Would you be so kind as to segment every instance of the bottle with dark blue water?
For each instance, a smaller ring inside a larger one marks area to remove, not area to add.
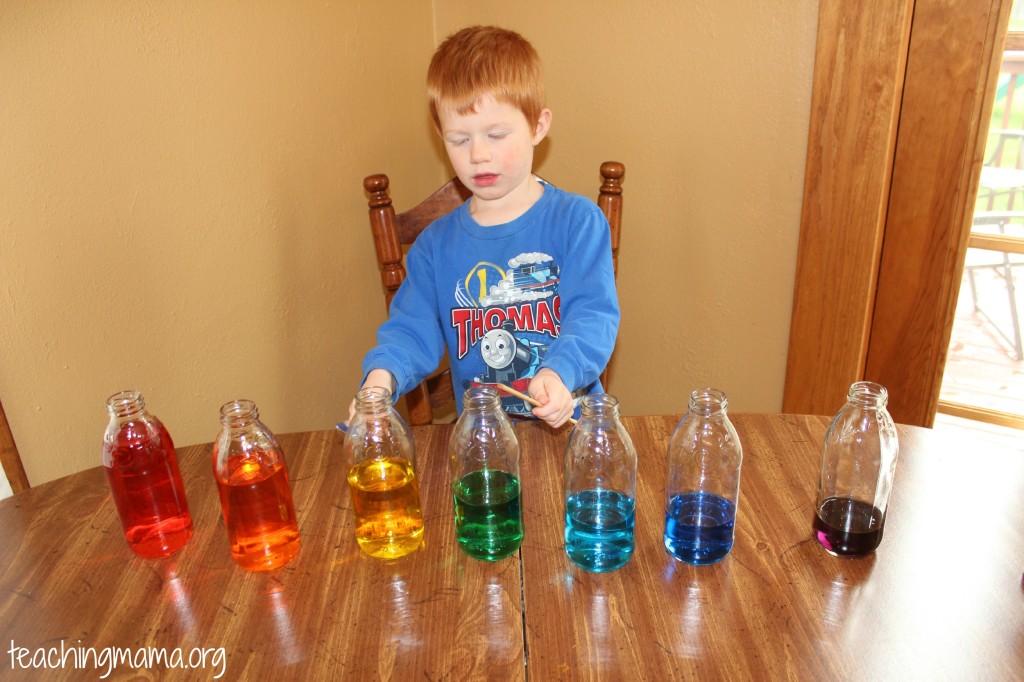
[[[581,418],[570,434],[565,453],[565,547],[568,557],[580,567],[593,572],[612,571],[625,565],[633,555],[636,484],[637,478],[637,454],[631,439],[619,418],[619,402],[609,394],[596,393],[585,396],[581,406]]]
[[[714,564],[724,558],[732,548],[739,491],[742,450],[739,438],[727,414],[728,399],[723,392],[712,388],[705,388],[692,392],[688,411],[677,425],[669,445],[666,515],[664,542],[667,551],[675,558],[694,565]]]

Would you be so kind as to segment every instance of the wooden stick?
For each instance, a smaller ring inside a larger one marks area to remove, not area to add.
[[[520,392],[504,384],[495,384],[498,388],[535,406],[541,406],[540,403],[528,395]],[[570,416],[567,421],[574,426],[578,421]]]

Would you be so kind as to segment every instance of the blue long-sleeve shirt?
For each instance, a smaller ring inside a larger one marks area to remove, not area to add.
[[[598,207],[590,200],[544,183],[544,194],[525,214],[506,224],[483,227],[470,217],[469,202],[431,224],[415,241],[406,258],[407,277],[392,300],[388,320],[377,330],[378,345],[365,356],[362,370],[386,369],[396,378],[398,395],[407,393],[436,368],[447,346],[459,413],[464,390],[470,385],[504,383],[522,391],[541,367],[555,371],[570,390],[577,394],[602,390],[597,379],[610,358],[617,334],[619,312],[611,254],[608,223]],[[510,413],[529,415],[532,407],[515,398],[503,398],[503,408]]]

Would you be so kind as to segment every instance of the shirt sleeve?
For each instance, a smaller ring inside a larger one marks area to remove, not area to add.
[[[604,215],[596,205],[589,203],[574,207],[565,259],[562,266],[559,285],[560,307],[560,336],[553,340],[541,365],[556,372],[571,392],[586,387],[597,380],[609,361],[615,344],[620,316],[611,250],[610,228]]]
[[[438,367],[444,351],[444,338],[440,327],[431,250],[424,234],[414,242],[406,258],[407,276],[391,302],[388,318],[377,331],[377,345],[365,356],[362,367],[364,375],[373,369],[385,369],[393,375],[396,381],[396,398],[410,391]]]

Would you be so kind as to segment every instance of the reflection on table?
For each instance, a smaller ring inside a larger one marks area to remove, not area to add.
[[[523,453],[521,465],[526,536],[519,554],[491,565],[463,555],[454,538],[446,445],[449,425],[415,428],[426,527],[424,548],[400,560],[385,563],[362,555],[356,544],[338,432],[329,431],[279,436],[287,457],[302,535],[302,552],[289,566],[270,574],[245,573],[230,557],[210,467],[210,444],[178,449],[197,533],[183,550],[165,561],[135,559],[124,543],[102,470],[97,467],[0,501],[0,642],[32,652],[53,647],[224,649],[225,679],[418,679],[670,679],[683,677],[837,679],[1018,679],[1024,667],[1024,504],[1024,461],[1017,455],[944,439],[925,429],[899,426],[902,447],[882,545],[874,556],[859,560],[831,558],[812,540],[810,532],[825,417],[732,415],[745,449],[735,548],[719,565],[697,568],[673,560],[662,547],[666,447],[678,416],[624,418],[640,455],[636,553],[624,569],[590,575],[569,562],[563,550],[562,456],[568,430],[552,431],[542,423],[516,423]],[[7,651],[0,667],[4,679],[38,679],[40,670],[15,667]],[[197,672],[157,666],[145,675],[193,679]],[[89,672],[64,668],[65,677],[94,679]],[[121,664],[111,679],[137,672]],[[198,677],[208,679],[220,670],[208,668]]]

